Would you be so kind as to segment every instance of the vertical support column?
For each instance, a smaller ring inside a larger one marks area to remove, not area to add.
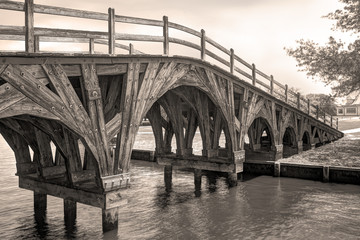
[[[270,94],[273,95],[274,91],[274,79],[273,75],[270,75]]]
[[[288,86],[289,85],[285,84],[285,101],[287,104],[288,100]]]
[[[206,39],[205,30],[203,29],[201,29],[201,60],[205,60],[206,50]]]
[[[69,226],[70,227],[75,225],[77,212],[77,205],[75,201],[69,200],[68,199],[64,199],[64,218],[65,226]]]
[[[38,36],[34,36],[34,52],[36,52],[36,53],[40,52],[40,37]]]
[[[115,54],[115,12],[113,8],[109,8],[108,11],[108,40],[109,54]]]
[[[47,201],[47,195],[45,194],[39,193],[34,191],[34,210],[35,220],[41,222],[43,222],[44,221],[46,217]]]
[[[308,115],[312,114],[311,113],[311,108],[310,99],[307,99],[307,103]]]
[[[200,169],[194,169],[194,177],[195,191],[201,191],[201,186],[202,174],[202,170]]]
[[[105,232],[113,230],[118,228],[118,208],[114,208],[110,209],[102,209],[102,222],[103,232]]]
[[[172,186],[172,167],[171,165],[167,165],[165,166],[164,167],[164,177],[165,187],[167,191],[171,190]]]
[[[231,187],[237,186],[237,184],[238,178],[237,173],[229,172],[228,175],[227,180],[230,188]]]
[[[163,46],[163,54],[167,56],[168,54],[169,56],[169,31],[168,22],[168,18],[167,16],[163,16],[163,35],[164,39]]]
[[[280,162],[275,162],[274,165],[274,177],[280,177],[281,172],[280,167],[281,167]]]
[[[301,140],[302,141],[298,141],[297,145],[298,143],[298,153],[304,152],[303,151],[303,141]]]
[[[319,119],[319,105],[317,105],[316,108],[316,119]]]
[[[331,114],[330,119],[330,126],[333,127],[333,116]]]
[[[275,161],[282,158],[283,156],[283,144],[278,144],[280,145],[275,145],[276,150],[275,157],[274,161]]]
[[[336,118],[336,128],[338,131],[338,118]]]
[[[130,43],[129,46],[129,53],[130,55],[134,54],[134,47],[132,43]]]
[[[90,54],[94,54],[94,40],[95,39],[91,38],[89,40],[89,52]]]
[[[255,87],[256,83],[256,68],[255,64],[252,64],[252,83]]]
[[[329,166],[323,166],[323,182],[329,182]]]
[[[297,95],[297,108],[300,109],[301,108],[301,104],[300,99],[301,101],[300,92],[298,92]]]
[[[233,75],[234,71],[234,51],[231,47],[230,52],[230,71]]]
[[[34,45],[35,47],[34,34],[34,5],[33,0],[26,0],[25,3],[25,51],[29,53],[33,53],[35,52]]]

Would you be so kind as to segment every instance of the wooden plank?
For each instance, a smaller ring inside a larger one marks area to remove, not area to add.
[[[60,98],[50,90],[42,83],[35,78],[29,73],[23,69],[19,66],[13,65],[9,65],[6,69],[1,75],[1,77],[11,84],[15,88],[22,93],[27,97],[42,107],[51,112],[61,120],[65,124],[70,128],[76,132],[78,132],[76,127],[74,125],[73,121],[71,121],[72,118],[68,111],[66,110],[64,105]]]
[[[224,172],[233,172],[235,168],[235,164],[231,163],[226,163],[210,162],[209,160],[205,161],[188,159],[179,159],[163,157],[157,157],[157,162],[159,165],[168,166],[174,166],[186,168],[198,169],[211,171]]]
[[[111,173],[113,163],[110,155],[106,133],[106,129],[103,112],[102,111],[103,103],[102,105],[101,94],[99,86],[98,78],[96,74],[96,68],[94,64],[82,64],[81,66],[84,83],[83,85],[86,91],[86,97],[88,110],[95,139],[95,146],[97,151],[98,157],[98,162],[100,165],[101,174],[106,176]]]
[[[0,113],[0,118],[4,118],[22,115],[25,114],[40,117],[47,119],[60,120],[60,119],[51,112],[40,106],[24,96],[24,99],[17,101],[14,102],[14,98],[12,102],[10,102],[11,98],[6,100],[9,100],[7,101],[5,100],[8,104],[4,104],[2,107],[0,104],[0,108],[6,107],[7,108],[1,110]],[[13,96],[16,98],[17,94]]]
[[[43,169],[45,168],[54,166],[53,161],[50,142],[51,140],[49,136],[43,132],[36,128],[34,128],[37,142],[38,145],[39,155],[37,160],[40,168],[40,173],[43,178],[44,176]]]
[[[78,189],[70,188],[50,183],[42,182],[32,179],[23,177],[19,177],[19,187],[22,188],[34,191],[39,193],[46,194],[65,199],[70,200],[81,203],[104,209],[111,206],[109,202],[111,198],[116,203],[115,206],[120,206],[128,202],[125,200],[120,202],[119,198],[113,198],[117,195],[115,194],[119,194],[123,191],[113,191],[110,195],[98,193],[90,192]]]
[[[25,51],[29,53],[31,53],[35,52],[35,48],[34,29],[34,4],[33,0],[26,0],[25,3],[24,9],[25,11]]]
[[[79,10],[67,8],[57,7],[45,5],[35,4],[34,7],[34,11],[35,13],[39,13],[53,15],[66,16],[71,17],[82,18],[98,20],[108,20],[108,15],[103,13],[88,11]]]
[[[188,33],[198,37],[201,37],[201,33],[195,30],[190,28],[176,23],[170,22],[169,23],[169,27],[172,28]]]
[[[25,4],[21,2],[9,1],[4,0],[0,2],[0,9],[10,10],[17,11],[24,11],[24,6]]]
[[[81,161],[79,148],[78,144],[78,140],[70,131],[65,128],[63,128],[63,130],[65,145],[67,153],[66,159],[65,160],[66,170],[70,186],[73,186],[74,181],[73,178],[73,172],[78,172],[82,170],[82,166]]]
[[[201,51],[201,46],[197,44],[193,43],[192,42],[180,39],[179,38],[169,37],[169,42],[174,43],[185,46]]]

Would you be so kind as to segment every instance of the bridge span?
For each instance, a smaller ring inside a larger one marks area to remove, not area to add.
[[[24,41],[25,52],[0,52],[0,132],[15,153],[19,187],[34,191],[35,211],[46,209],[46,195],[50,194],[64,199],[65,221],[72,221],[76,215],[76,202],[103,208],[103,229],[106,231],[117,227],[117,211],[127,200],[122,198],[122,193],[129,183],[131,153],[137,132],[144,118],[149,119],[153,130],[156,145],[155,154],[158,163],[164,166],[165,186],[171,187],[172,166],[177,166],[194,169],[195,184],[199,185],[202,170],[215,171],[228,173],[230,185],[236,185],[238,174],[243,172],[243,163],[247,161],[273,161],[314,148],[341,138],[344,134],[337,130],[337,122],[308,100],[259,70],[254,64],[249,64],[235,54],[233,49],[226,49],[205,35],[205,30],[198,31],[170,22],[166,16],[162,21],[119,16],[110,8],[108,14],[83,11],[34,4],[32,0],[23,2],[0,1],[0,9],[25,12],[25,27],[0,25],[0,39],[8,41]],[[80,30],[41,28],[34,26],[34,13],[38,13],[108,21],[108,32],[95,32]],[[41,52],[41,42],[87,42],[89,47],[87,53],[75,53]],[[163,29],[163,36],[153,36],[115,33],[115,22],[156,26]],[[149,55],[134,49],[134,44],[124,45],[120,41],[135,41],[158,42],[163,50],[158,55]],[[182,45],[199,51],[199,58],[186,56],[173,56],[168,53],[170,44]],[[199,38],[199,44],[169,36],[169,29],[176,29]],[[202,141],[202,155],[193,154],[193,139],[198,128],[200,132]],[[106,44],[109,52],[98,54],[94,49],[96,44]],[[227,60],[210,50],[208,45],[228,56]],[[225,134],[226,146],[219,147],[220,134]],[[113,150],[110,143],[114,138],[117,146]],[[115,54],[116,47],[121,51],[129,51]],[[173,136],[176,140],[176,146],[172,146]]]

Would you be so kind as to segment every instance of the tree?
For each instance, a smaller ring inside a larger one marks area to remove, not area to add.
[[[360,40],[356,40],[352,43],[346,44],[340,40],[336,41],[333,37],[329,37],[329,41],[326,45],[322,46],[310,40],[306,40],[302,39],[296,42],[300,45],[294,49],[286,49],[288,54],[296,59],[301,70],[302,71],[306,71],[308,76],[315,77],[319,77],[326,85],[330,85],[336,96],[345,96],[349,94],[360,90]],[[359,36],[360,32],[360,4],[359,0],[338,0],[345,4],[344,9],[341,9],[327,15],[326,17],[337,21],[334,30],[340,30],[346,32],[350,32]]]
[[[318,105],[321,110],[330,115],[336,115],[336,106],[334,98],[330,95],[322,94],[310,94],[306,95],[306,98],[310,99],[312,105]]]

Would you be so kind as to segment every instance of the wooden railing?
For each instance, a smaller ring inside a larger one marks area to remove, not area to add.
[[[34,4],[33,0],[25,0],[25,3],[10,1],[0,1],[0,9],[16,11],[20,11],[25,13],[25,27],[0,25],[0,40],[18,40],[25,42],[25,51],[29,53],[40,52],[40,42],[62,42],[85,43],[89,43],[88,54],[95,54],[94,48],[96,44],[108,45],[108,54],[115,54],[115,48],[126,50],[130,54],[143,54],[142,52],[135,50],[133,44],[125,45],[115,41],[120,40],[150,42],[157,42],[163,44],[163,50],[162,54],[169,55],[169,47],[170,43],[185,46],[199,51],[202,61],[207,57],[212,58],[220,67],[225,68],[231,73],[238,76],[242,79],[278,98],[298,109],[320,120],[329,125],[337,128],[337,122],[333,121],[333,117],[327,114],[298,93],[295,92],[288,88],[288,85],[284,85],[274,79],[272,75],[268,75],[261,71],[253,64],[249,64],[237,55],[235,53],[233,49],[227,49],[208,37],[203,29],[200,32],[182,25],[175,23],[169,21],[167,16],[163,17],[162,21],[124,16],[116,15],[114,8],[109,8],[107,14],[103,13]],[[65,29],[43,28],[34,26],[34,13],[54,15],[88,19],[99,20],[108,22],[108,32]],[[116,22],[123,23],[152,26],[163,28],[163,36],[133,34],[116,33],[115,26]],[[197,43],[169,36],[169,29],[174,29],[179,31],[196,37],[199,39]],[[225,59],[207,48],[208,44],[228,58]]]

